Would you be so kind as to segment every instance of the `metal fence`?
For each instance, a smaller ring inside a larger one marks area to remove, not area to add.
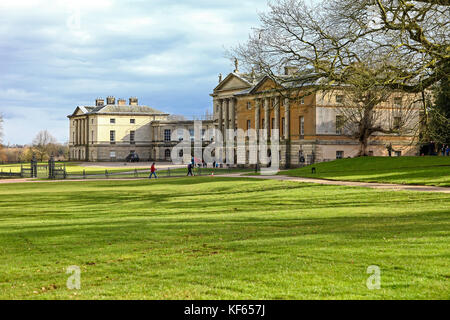
[[[65,179],[112,179],[149,178],[150,174],[150,169],[136,169],[120,172],[108,170],[107,169],[101,172],[89,172],[85,170],[78,172],[66,172]],[[215,168],[197,167],[192,169],[192,176],[203,176],[220,175],[241,172],[252,172],[252,169],[223,168]],[[156,171],[157,178],[166,178],[183,177],[188,175],[188,171],[187,168],[180,168],[178,167],[170,168],[171,167]]]

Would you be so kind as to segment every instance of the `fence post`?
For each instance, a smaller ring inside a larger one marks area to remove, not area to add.
[[[33,155],[31,162],[31,178],[36,178],[37,176],[37,160],[35,155]]]
[[[83,179],[86,179],[86,173],[84,168],[83,171]]]
[[[66,166],[64,162],[64,168],[63,171],[64,169],[63,175],[65,180],[67,177]]]
[[[54,179],[55,177],[54,171],[55,169],[55,163],[54,156],[52,155],[49,160],[48,163],[48,178],[50,179]]]

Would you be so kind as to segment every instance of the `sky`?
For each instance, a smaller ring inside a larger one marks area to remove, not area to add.
[[[218,82],[218,73],[225,75],[234,70],[233,62],[224,54],[227,50],[245,41],[253,28],[259,25],[258,13],[268,10],[266,0],[0,0],[0,112],[3,116],[3,144],[29,144],[40,130],[46,129],[62,143],[68,140],[69,122],[67,118],[79,105],[94,105],[96,98],[111,96],[118,98],[138,97],[140,104],[173,114],[180,114],[190,117],[202,115],[207,110],[212,111],[212,99],[209,95]]]

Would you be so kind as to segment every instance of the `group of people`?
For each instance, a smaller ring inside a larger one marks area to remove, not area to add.
[[[441,149],[441,152],[442,156],[449,156],[450,154],[450,149],[449,145],[443,145]]]
[[[154,176],[156,180],[158,178],[156,172],[157,170],[155,166],[155,165],[154,161],[151,166],[150,171],[149,179],[150,179]],[[193,170],[195,167],[195,163],[193,160],[192,162],[188,164],[187,168],[188,172],[187,171],[187,176],[193,176]],[[203,159],[202,163],[198,163],[198,167],[207,167],[207,165],[205,161]],[[214,161],[213,166],[213,168],[219,167],[219,164]]]

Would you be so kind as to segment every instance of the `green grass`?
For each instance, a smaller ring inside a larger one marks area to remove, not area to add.
[[[65,164],[67,172],[73,174],[78,173],[82,174],[83,170],[87,173],[92,174],[101,174],[108,170],[108,172],[124,172],[133,171],[134,169],[126,166],[120,167],[114,167],[88,166],[84,166],[80,163],[74,162],[66,162]],[[4,164],[0,166],[0,170],[3,170],[5,172],[9,172],[9,171],[18,173],[21,169],[21,164]],[[49,165],[46,161],[38,164],[41,165]],[[30,164],[26,163],[23,167],[29,168]],[[62,163],[56,163],[57,166],[64,164]]]
[[[296,299],[449,299],[450,225],[448,204],[450,195],[438,193],[395,192],[360,188],[314,185],[291,182],[212,177],[129,181],[50,182],[35,184],[0,185],[0,299]],[[66,268],[72,265],[81,266],[81,291],[71,291],[66,288]],[[381,267],[381,290],[367,290],[367,268],[370,264]]]
[[[83,175],[83,171],[86,173],[87,177],[92,179],[105,178],[105,170],[107,170],[108,174],[121,174],[119,175],[112,175],[108,178],[132,178],[136,177],[134,173],[134,168],[125,166],[119,167],[82,166],[81,163],[71,162],[66,162],[66,172],[69,174],[68,178],[75,178],[72,176],[79,176],[78,177]],[[4,165],[0,165],[0,170],[7,172],[19,173],[21,170],[21,164],[6,164]],[[214,168],[201,168],[203,174],[211,174],[213,171],[215,175],[226,174],[230,173],[229,169]],[[148,168],[137,168],[138,178],[148,177],[150,173],[150,167]],[[170,169],[170,175],[187,175],[187,168]],[[243,169],[233,168],[231,173],[240,173],[251,172],[253,169]],[[165,177],[169,175],[168,170],[157,170],[157,174],[162,177]],[[41,172],[39,178],[45,178],[47,174],[46,172]],[[194,174],[198,172],[198,168],[194,168]],[[24,165],[28,168],[29,164]],[[48,163],[39,163],[45,165]],[[0,177],[0,179],[4,179],[4,177]]]
[[[316,174],[311,173],[311,166],[279,172],[280,174],[292,176],[320,178],[334,180],[374,182],[423,185],[450,186],[450,157],[364,157],[360,158],[343,159],[330,162],[326,162],[313,165],[316,169]]]

